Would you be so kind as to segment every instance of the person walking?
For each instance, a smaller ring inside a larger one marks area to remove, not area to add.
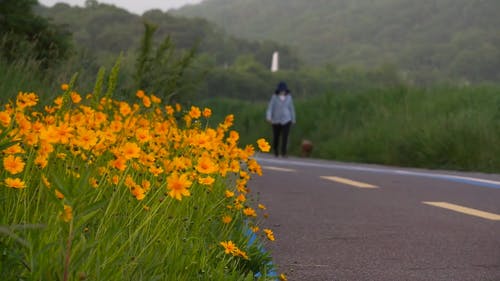
[[[276,89],[269,102],[266,114],[266,120],[272,124],[273,136],[272,147],[275,157],[279,156],[286,157],[287,155],[288,138],[290,130],[292,124],[295,124],[296,120],[294,104],[292,98],[291,93],[285,82],[279,82]]]

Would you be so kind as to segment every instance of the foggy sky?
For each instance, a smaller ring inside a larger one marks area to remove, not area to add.
[[[145,11],[153,9],[161,9],[162,11],[166,11],[173,8],[178,8],[184,5],[189,4],[193,4],[201,2],[203,0],[96,0],[100,3],[112,4],[118,7],[123,8],[133,13],[137,14],[141,14]],[[52,6],[57,3],[62,2],[72,5],[84,6],[85,0],[38,0],[39,3],[46,6]]]

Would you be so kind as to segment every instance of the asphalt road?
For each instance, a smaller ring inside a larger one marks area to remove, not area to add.
[[[266,246],[272,256],[279,273],[285,273],[290,281],[487,281],[500,281],[500,175],[393,168],[380,166],[346,164],[335,162],[294,158],[281,159],[259,156],[257,161],[263,166],[264,176],[254,177],[249,185],[253,193],[258,195],[259,201],[266,205],[269,216],[263,223],[274,231],[277,241]]]

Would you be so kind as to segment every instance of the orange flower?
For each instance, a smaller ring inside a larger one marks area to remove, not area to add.
[[[148,96],[144,96],[142,99],[144,106],[148,108],[151,106],[151,100]]]
[[[126,168],[127,167],[126,162],[127,161],[126,159],[122,157],[118,157],[117,159],[111,161],[110,166],[117,169],[120,171],[124,171]]]
[[[224,215],[222,218],[222,222],[225,224],[227,224],[231,223],[232,219],[232,217],[228,215]]]
[[[131,189],[132,194],[133,194],[138,201],[140,201],[144,199],[145,197],[145,190],[139,186],[135,186],[135,187]]]
[[[24,161],[20,157],[12,155],[8,155],[8,156],[4,158],[3,163],[5,170],[12,174],[17,174],[23,171],[25,165]]]
[[[225,196],[228,198],[234,197],[234,192],[227,190],[225,192]]]
[[[140,128],[136,130],[136,138],[140,143],[144,143],[149,141],[151,138],[150,133],[149,135],[149,130],[142,128]]]
[[[212,114],[212,113],[211,109],[207,108],[204,108],[203,112],[203,116],[206,118],[209,118]]]
[[[183,174],[180,176],[176,173],[172,173],[167,179],[167,187],[169,191],[168,194],[169,196],[178,200],[182,200],[182,196],[190,196],[190,193],[188,189],[192,184],[192,182],[188,180],[187,174]]]
[[[270,146],[268,142],[263,138],[257,140],[257,143],[259,147],[262,152],[269,152],[270,150]]]
[[[271,241],[275,241],[275,239],[273,231],[269,229],[263,229],[263,231],[266,235],[269,240]]]
[[[244,209],[243,212],[246,216],[252,217],[256,217],[257,215],[254,209],[253,209],[249,207],[248,207]]]
[[[236,249],[238,249],[236,245],[231,241],[223,242],[225,241],[221,242],[220,241],[220,245],[224,247],[224,252],[227,254],[232,254],[234,253]]]
[[[63,199],[65,198],[64,194],[59,191],[60,190],[55,189],[55,196],[59,199]]]
[[[76,140],[75,139],[75,144],[79,145],[80,147],[84,149],[89,150],[94,146],[97,144],[98,139],[96,131],[83,128],[78,128],[78,132],[77,130],[78,136]]]
[[[158,104],[162,103],[161,102],[161,99],[156,96],[152,94],[150,97],[152,102]]]
[[[9,126],[10,122],[11,124],[11,119],[10,114],[4,111],[1,111],[0,114],[0,124],[5,127]]]
[[[81,102],[82,98],[81,97],[78,93],[73,91],[70,95],[73,102],[73,103],[77,104]]]
[[[195,106],[191,106],[191,108],[189,114],[191,118],[196,119],[200,117],[201,116],[201,112],[199,108]]]
[[[208,176],[206,177],[200,177],[198,180],[199,183],[205,185],[212,185],[215,181],[216,180],[212,177]]]
[[[22,147],[21,147],[19,143],[17,143],[3,150],[4,153],[7,154],[14,154],[23,153],[25,152]]]
[[[20,108],[31,107],[36,105],[39,99],[37,95],[34,93],[25,93],[19,92],[19,93],[16,100],[16,105]]]
[[[121,147],[121,151],[124,158],[128,160],[129,159],[135,158],[139,158],[140,156],[141,149],[140,148],[136,143],[128,142]]]
[[[136,95],[137,97],[142,99],[145,95],[145,92],[142,90],[138,90],[136,93]]]
[[[72,207],[68,205],[64,205],[64,210],[62,214],[61,215],[61,219],[66,222],[70,222],[72,220],[73,216]]]
[[[69,85],[67,84],[61,84],[61,90],[66,91],[69,89]]]
[[[131,113],[132,110],[128,103],[124,102],[120,102],[119,105],[119,110],[121,115],[126,116]]]
[[[18,178],[6,178],[5,181],[6,186],[11,188],[18,189],[22,189],[26,187],[24,181]]]
[[[217,171],[217,167],[210,157],[206,156],[202,156],[198,161],[198,165],[196,166],[196,170],[201,173],[204,174],[209,174],[214,173]]]

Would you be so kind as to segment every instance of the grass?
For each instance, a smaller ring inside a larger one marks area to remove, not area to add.
[[[106,97],[82,96],[74,89],[73,82],[64,85],[61,93],[50,106],[38,107],[39,97],[33,93],[21,93],[0,111],[0,146],[3,164],[0,173],[2,188],[0,195],[0,274],[9,280],[255,280],[255,274],[260,273],[258,280],[268,280],[273,269],[270,255],[263,251],[264,240],[275,240],[271,230],[257,228],[264,212],[248,192],[247,183],[252,176],[261,174],[260,165],[252,158],[254,146],[239,147],[239,134],[232,129],[233,119],[230,114],[220,123],[210,126],[211,110],[207,108],[162,105],[157,97],[138,91],[136,103],[131,104]],[[250,244],[249,229],[259,238]],[[266,141],[258,145],[266,150]]]
[[[440,86],[424,89],[405,87],[384,88],[353,92],[332,92],[306,99],[296,99],[297,124],[292,127],[290,139],[291,154],[300,155],[300,144],[303,139],[310,139],[314,144],[313,157],[353,162],[376,163],[389,165],[494,172],[500,172],[500,161],[496,156],[500,153],[499,102],[498,94],[500,87],[496,85],[477,85],[465,87]],[[218,112],[238,112],[236,128],[243,136],[242,143],[247,143],[258,135],[271,139],[271,128],[265,121],[264,116],[267,104],[218,99],[205,102]]]

